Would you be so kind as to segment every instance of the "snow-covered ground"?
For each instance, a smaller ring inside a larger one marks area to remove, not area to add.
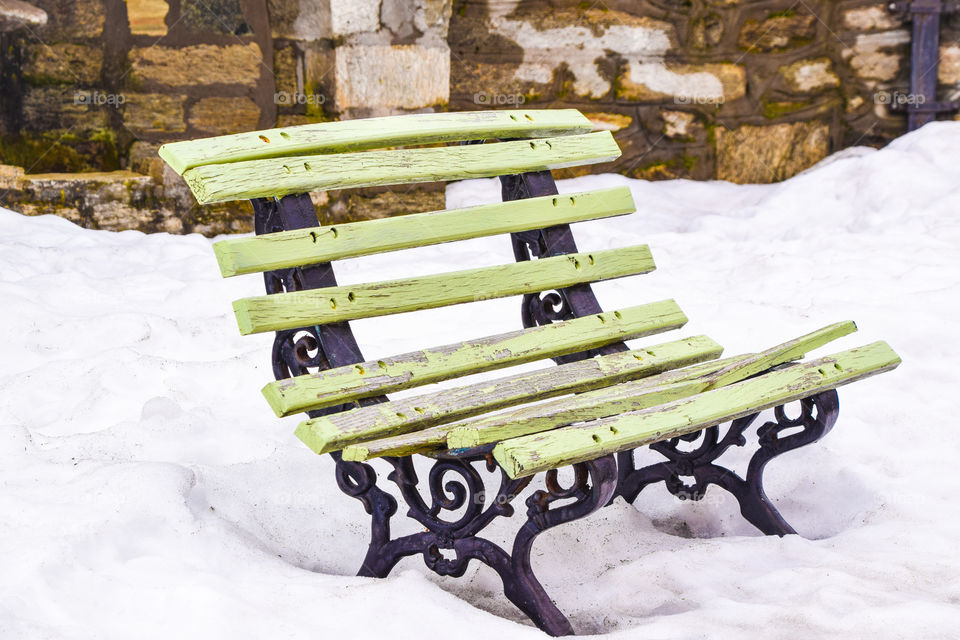
[[[0,638],[540,638],[541,634],[501,598],[495,573],[474,568],[459,581],[433,577],[415,556],[384,581],[352,577],[364,552],[368,521],[360,504],[336,490],[330,460],[311,454],[291,433],[298,419],[276,420],[258,392],[270,377],[269,336],[239,337],[230,300],[260,292],[259,276],[221,280],[206,238],[89,231],[53,217],[29,218],[0,210],[0,389]],[[659,267],[655,273],[596,286],[605,309],[674,297],[692,320],[682,334],[708,333],[734,353],[763,348],[838,320],[855,319],[862,329],[819,354],[885,338],[904,358],[899,370],[841,389],[841,414],[836,429],[819,444],[782,457],[768,467],[768,492],[803,536],[762,537],[738,517],[735,504],[714,487],[702,504],[679,503],[660,487],[542,536],[534,549],[538,575],[580,632],[651,638],[955,638],[960,631],[960,534],[957,407],[960,322],[960,123],[935,123],[880,150],[853,148],[780,185],[754,186],[678,181],[645,183],[610,174],[565,181],[564,192],[629,183],[640,210],[631,216],[577,225],[581,249],[650,243]],[[512,329],[520,323],[516,298],[356,323],[358,337],[369,358]],[[349,261],[338,271],[342,282],[352,282],[486,265],[512,259],[504,237]],[[497,198],[495,181],[451,185],[448,207]],[[677,333],[646,339],[645,344],[680,337]]]

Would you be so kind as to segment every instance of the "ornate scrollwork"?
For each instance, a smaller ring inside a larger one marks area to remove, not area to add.
[[[487,452],[462,457],[442,456],[432,463],[423,492],[411,457],[383,458],[393,468],[387,477],[396,485],[408,507],[407,515],[423,525],[427,531],[392,539],[390,523],[398,508],[397,499],[377,485],[378,475],[371,464],[344,460],[339,452],[333,452],[336,482],[345,495],[358,499],[372,518],[371,541],[358,575],[385,577],[402,557],[421,554],[427,567],[440,575],[461,576],[474,558],[493,568],[502,578],[505,595],[545,631],[555,636],[572,633],[572,627],[535,578],[530,563],[530,550],[536,537],[547,528],[582,517],[607,503],[616,487],[616,464],[612,456],[576,465],[573,485],[561,488],[555,471],[547,475],[546,490],[536,491],[527,502],[527,519],[514,540],[512,553],[478,535],[494,518],[514,515],[513,501],[527,488],[532,478],[510,479]],[[276,332],[272,357],[275,376],[280,379],[362,360],[348,326],[329,325]],[[299,196],[279,201],[254,201],[258,234],[311,225],[312,210],[306,197]],[[274,271],[264,275],[268,294],[336,285],[331,269],[321,266]],[[569,298],[568,289],[525,298],[524,325],[543,324],[575,316],[579,303]],[[516,247],[518,260],[544,255],[549,244],[541,232],[518,233],[532,244]],[[499,474],[499,488],[491,498],[481,475],[481,470]],[[588,288],[584,291],[573,289],[585,313],[592,313],[595,302]],[[345,408],[331,407],[309,412],[314,417]],[[379,397],[359,401],[364,404],[382,401]],[[293,225],[283,222],[285,215]]]
[[[755,423],[758,413],[732,421],[720,439],[720,426],[712,426],[699,432],[653,444],[649,448],[667,457],[666,461],[636,469],[632,451],[619,454],[619,485],[616,493],[631,503],[647,485],[663,481],[670,492],[681,499],[700,500],[711,483],[727,490],[738,499],[742,515],[764,533],[782,535],[795,532],[770,503],[763,489],[763,470],[768,462],[779,455],[816,441],[828,432],[836,421],[839,412],[838,395],[832,390],[800,400],[801,413],[797,418],[789,418],[783,405],[774,408],[774,420],[766,422],[757,429],[759,447],[751,458],[745,479],[715,462],[730,446],[746,446],[745,431]],[[698,442],[692,450],[683,450],[681,442]],[[683,477],[692,477],[695,481],[691,484],[683,481]]]

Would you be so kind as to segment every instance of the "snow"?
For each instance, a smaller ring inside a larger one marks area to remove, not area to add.
[[[207,238],[89,231],[53,217],[28,218],[3,210],[0,215],[0,330],[2,337],[0,437],[0,638],[445,638],[542,637],[500,594],[496,574],[473,565],[463,580],[436,578],[417,557],[408,559],[385,581],[353,577],[364,552],[368,521],[360,504],[337,491],[329,459],[311,454],[291,433],[299,418],[275,419],[257,391],[270,377],[268,336],[239,337],[229,301],[261,290],[258,276],[221,280]],[[708,334],[734,353],[763,348],[838,320],[856,319],[861,331],[820,351],[827,353],[885,338],[905,361],[899,370],[843,388],[838,427],[819,444],[787,454],[768,466],[768,493],[802,536],[763,537],[739,518],[735,504],[714,487],[701,504],[680,503],[655,486],[631,506],[621,502],[540,537],[533,564],[547,589],[580,632],[645,638],[898,637],[953,638],[960,627],[960,565],[956,409],[960,208],[960,123],[934,123],[879,150],[852,148],[781,184],[741,186],[715,182],[643,182],[609,174],[564,181],[563,192],[626,184],[634,191],[638,214],[577,226],[581,249],[649,243],[659,266],[653,274],[597,285],[598,296],[607,310],[673,296],[691,319],[682,335]],[[519,323],[516,298],[355,323],[359,341],[370,358],[512,329]],[[501,237],[348,261],[338,273],[344,283],[493,264],[512,257]],[[482,180],[450,185],[448,207],[496,199],[496,181]],[[677,332],[635,343],[650,344],[680,336]],[[503,540],[509,520],[493,532]]]

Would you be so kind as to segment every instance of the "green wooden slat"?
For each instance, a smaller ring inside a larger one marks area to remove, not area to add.
[[[374,283],[340,286],[240,299],[232,303],[240,330],[243,335],[393,314],[566,287],[580,283],[591,282],[651,272],[655,267],[647,245],[628,247],[588,253],[573,254],[495,266]]]
[[[339,154],[298,156],[199,166],[186,171],[183,176],[200,204],[264,197],[275,197],[318,190],[351,188],[487,177],[607,162],[620,157],[620,150],[609,130],[573,136],[461,146],[367,151]]]
[[[790,402],[895,368],[901,362],[896,353],[884,342],[876,342],[867,346],[838,353],[824,358],[779,369],[744,381],[650,408],[613,417],[503,441],[494,448],[493,456],[512,479],[668,439]]]
[[[534,400],[541,400],[575,392],[581,392],[616,383],[645,377],[718,357],[723,348],[707,336],[695,336],[641,349],[615,353],[516,375],[359,408],[304,421],[297,428],[296,435],[316,453],[327,453],[356,443],[403,434]]]
[[[336,153],[386,147],[501,138],[533,138],[590,132],[593,127],[591,122],[576,109],[535,110],[529,109],[403,115],[335,122],[326,122],[213,137],[189,141],[169,143],[160,147],[159,154],[179,175],[196,166],[295,155],[322,153]]]
[[[434,348],[273,382],[264,387],[263,393],[278,416],[335,405],[365,397],[375,396],[462,376],[590,349],[623,340],[641,337],[681,327],[687,318],[672,299],[598,314]]]
[[[833,324],[795,339],[750,356],[746,360],[735,362],[711,375],[709,388],[716,388],[740,381],[748,377],[782,363],[802,357],[805,353],[858,330],[856,325],[852,320]]]
[[[434,452],[445,449],[455,453],[478,446],[483,441],[497,442],[510,434],[510,430],[498,430],[496,426],[481,420],[483,430],[476,432],[459,427],[460,423],[441,425],[418,431],[375,440],[356,443],[346,446],[342,451],[344,459],[351,461],[361,461],[384,456],[401,456]],[[717,363],[707,363],[700,366],[692,367],[693,371],[671,371],[639,381],[643,385],[634,385],[633,394],[628,398],[619,397],[605,405],[611,413],[601,413],[603,417],[621,412],[640,409],[698,393],[706,387],[707,383],[697,377],[701,372],[715,370]],[[477,435],[481,438],[466,437]]]
[[[449,448],[470,448],[573,424],[637,410],[665,402],[667,395],[672,393],[676,398],[735,383],[768,369],[801,357],[807,352],[856,330],[854,322],[843,322],[831,325],[756,354],[748,354],[729,359],[720,366],[716,362],[666,373],[658,376],[614,385],[544,404],[518,408],[468,421],[450,432],[446,440]],[[680,387],[671,386],[694,378],[696,383]],[[652,389],[653,386],[669,386],[669,389]]]
[[[430,212],[308,229],[298,229],[257,236],[223,240],[212,245],[224,277],[332,261],[340,259],[491,235],[543,228],[549,226],[627,214],[636,210],[628,186],[613,189],[540,197],[452,210]]]

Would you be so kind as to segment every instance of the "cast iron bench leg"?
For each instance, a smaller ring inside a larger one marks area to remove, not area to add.
[[[682,500],[701,500],[711,483],[728,490],[737,500],[743,517],[766,535],[782,535],[797,533],[784,519],[768,499],[763,488],[763,471],[768,462],[779,455],[817,441],[832,429],[838,417],[839,405],[836,390],[831,390],[800,400],[801,414],[795,418],[789,418],[781,405],[774,409],[775,418],[758,428],[759,447],[750,460],[745,479],[714,462],[730,447],[747,445],[743,433],[756,421],[757,413],[731,422],[725,434],[720,438],[720,425],[710,427],[694,434],[654,444],[649,448],[667,457],[667,461],[636,469],[632,450],[618,454],[619,484],[616,494],[632,503],[643,488],[662,480],[670,492]],[[685,451],[680,448],[680,441],[690,441],[703,440],[694,450]],[[682,476],[695,478],[692,486],[683,482]]]
[[[587,516],[608,503],[617,487],[616,461],[612,455],[574,466],[574,480],[570,487],[561,487],[555,470],[545,474],[546,489],[533,492],[526,500],[527,518],[515,538],[511,553],[478,534],[497,517],[509,517],[515,512],[511,503],[530,484],[531,478],[511,480],[482,454],[469,458],[440,458],[434,462],[428,477],[429,505],[423,498],[411,458],[384,458],[394,468],[387,478],[397,485],[408,507],[407,515],[426,527],[426,531],[394,539],[390,538],[390,519],[397,511],[397,501],[376,485],[377,475],[370,464],[344,461],[336,454],[338,485],[349,495],[360,500],[372,517],[372,538],[367,554],[358,575],[385,578],[403,557],[421,554],[427,567],[439,575],[461,577],[471,560],[477,560],[495,570],[501,578],[505,595],[542,630],[553,636],[570,635],[573,630],[568,620],[552,601],[534,574],[530,563],[531,549],[536,537],[546,529]],[[500,488],[491,501],[487,498],[478,465],[500,476]],[[445,511],[451,515],[462,508],[465,512],[454,521],[441,518]],[[561,506],[550,506],[557,500],[572,501]]]

